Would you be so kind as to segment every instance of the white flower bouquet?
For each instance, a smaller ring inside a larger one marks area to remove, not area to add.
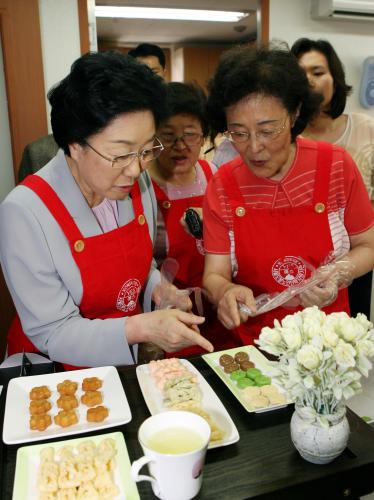
[[[367,376],[372,364],[369,358],[374,355],[374,332],[373,325],[364,314],[358,314],[356,318],[349,317],[345,312],[326,314],[314,306],[285,317],[281,322],[274,320],[274,328],[264,327],[256,342],[262,350],[278,357],[280,362],[273,362],[272,376],[274,381],[286,389],[291,399],[299,406],[303,408],[304,417],[312,421],[318,420],[322,425],[328,425],[332,415],[337,411],[344,401],[362,390],[360,379],[362,375]]]

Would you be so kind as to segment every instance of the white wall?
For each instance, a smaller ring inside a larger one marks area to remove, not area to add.
[[[316,20],[311,19],[310,12],[310,0],[270,0],[270,18],[269,35],[271,39],[275,38],[284,40],[291,46],[299,37],[307,37],[312,39],[325,38],[332,44],[343,63],[346,71],[346,82],[354,87],[353,92],[347,103],[347,111],[364,112],[374,117],[374,108],[368,109],[362,107],[359,101],[359,95],[363,62],[366,57],[374,55],[374,22],[350,21]]]
[[[1,42],[1,36],[0,39],[0,149],[1,153],[0,174],[0,203],[14,186],[14,177],[13,164],[10,133],[6,91],[5,82],[3,62],[3,56]]]
[[[71,64],[81,55],[80,50],[79,20],[78,13],[77,0],[39,0],[39,10],[44,72],[46,94],[50,88],[69,73]],[[47,115],[49,124],[50,107],[47,99]]]

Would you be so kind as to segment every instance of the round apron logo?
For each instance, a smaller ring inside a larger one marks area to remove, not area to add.
[[[272,268],[272,275],[275,281],[280,284],[286,287],[297,285],[303,282],[305,278],[306,274],[306,268],[303,262],[299,257],[291,256],[287,256],[278,259],[273,265]]]
[[[138,279],[128,279],[123,285],[119,293],[116,304],[117,309],[122,310],[120,311],[127,312],[132,311],[135,309],[141,289],[141,285]]]

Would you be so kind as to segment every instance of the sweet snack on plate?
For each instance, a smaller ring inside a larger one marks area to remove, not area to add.
[[[63,427],[67,427],[75,424],[78,423],[78,418],[77,413],[73,410],[62,410],[58,412],[58,414],[54,416],[54,420],[55,424],[60,426]]]
[[[78,386],[78,383],[70,380],[64,380],[63,382],[58,384],[57,387],[58,392],[62,395],[74,395],[77,390]]]
[[[50,398],[51,394],[51,392],[48,387],[44,385],[44,386],[35,387],[31,389],[30,394],[29,393],[30,400],[41,400]]]
[[[233,373],[231,372],[235,371],[239,369],[239,364],[234,362],[232,363],[224,366],[224,372],[228,374]]]
[[[60,408],[64,410],[71,410],[78,407],[79,404],[77,398],[73,395],[62,395],[57,399],[56,403],[58,408]]]
[[[46,413],[46,414],[31,415],[29,422],[31,431],[32,430],[44,431],[45,430],[52,424],[52,420],[50,415]]]
[[[43,399],[41,400],[34,400],[30,401],[29,410],[30,414],[33,415],[38,415],[47,413],[52,407],[52,404],[47,399]]]
[[[246,401],[251,405],[253,409],[258,409],[267,407],[270,405],[277,405],[286,404],[287,401],[285,395],[279,392],[279,391],[275,386],[271,385],[265,385],[262,387],[248,387],[243,390],[243,394]]]
[[[241,370],[246,371],[250,368],[255,368],[255,367],[254,363],[248,360],[243,360],[245,361],[240,362],[240,366]]]
[[[109,414],[109,411],[107,407],[102,406],[98,406],[93,408],[89,408],[87,411],[86,417],[88,422],[101,422],[107,418]]]
[[[199,402],[201,399],[201,392],[196,381],[196,377],[191,373],[168,380],[165,385],[164,390],[164,402],[165,406],[170,407],[178,403],[188,401]]]
[[[87,391],[87,392],[83,394],[81,398],[81,402],[85,405],[91,407],[96,406],[102,403],[103,399],[102,392],[98,391]]]
[[[159,360],[155,361],[153,360],[148,364],[150,374],[156,385],[159,390],[163,391],[166,384],[169,380],[184,376],[186,375],[192,377],[196,380],[195,375],[191,374],[187,368],[182,364],[178,358],[170,358],[166,359]]]
[[[222,367],[224,367],[228,365],[232,365],[230,364],[234,363],[234,359],[231,355],[227,354],[220,355],[219,362]]]
[[[96,377],[93,377],[89,378],[84,378],[82,384],[82,390],[85,391],[96,391],[100,388],[102,387],[102,380]]]
[[[246,377],[246,372],[240,369],[239,369],[232,372],[231,371],[230,378],[233,380],[237,381],[241,379]]]
[[[241,363],[244,361],[248,361],[249,359],[249,354],[243,351],[238,351],[234,356],[235,361],[240,364]]]
[[[253,386],[255,385],[255,381],[252,380],[246,377],[237,381],[237,385],[239,389],[243,389],[247,387]]]
[[[254,380],[256,379],[256,377],[262,374],[261,370],[260,370],[256,368],[249,368],[246,372],[246,376]]]

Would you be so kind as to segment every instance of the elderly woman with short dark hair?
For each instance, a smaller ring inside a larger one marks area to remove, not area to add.
[[[220,168],[208,186],[204,207],[204,240],[206,253],[204,275],[204,284],[218,310],[218,316],[224,326],[237,330],[243,344],[252,343],[264,326],[272,326],[275,319],[281,320],[291,310],[282,306],[257,316],[252,316],[240,311],[239,304],[244,303],[252,312],[256,312],[255,297],[263,293],[274,294],[304,283],[309,276],[311,268],[319,268],[329,254],[333,253],[338,261],[334,265],[334,279],[330,278],[300,294],[300,308],[316,304],[327,312],[349,311],[346,283],[374,267],[374,215],[360,174],[352,159],[342,148],[298,137],[318,110],[322,97],[311,90],[306,76],[291,53],[285,50],[240,48],[225,54],[211,82],[208,106],[214,129],[224,133],[232,142],[240,156]],[[338,260],[344,255],[344,263]]]
[[[165,85],[147,66],[116,52],[85,54],[73,64],[70,73],[50,91],[51,119],[54,138],[60,149],[56,156],[43,168],[14,189],[3,202],[0,212],[0,251],[3,270],[20,319],[13,324],[8,340],[8,353],[37,350],[66,365],[82,366],[121,365],[135,362],[137,343],[151,341],[168,352],[196,344],[211,351],[212,345],[192,328],[203,322],[203,318],[177,310],[143,312],[142,303],[160,302],[160,277],[152,257],[156,217],[156,205],[150,179],[145,170],[164,148],[156,136],[156,129],[165,112]]]

